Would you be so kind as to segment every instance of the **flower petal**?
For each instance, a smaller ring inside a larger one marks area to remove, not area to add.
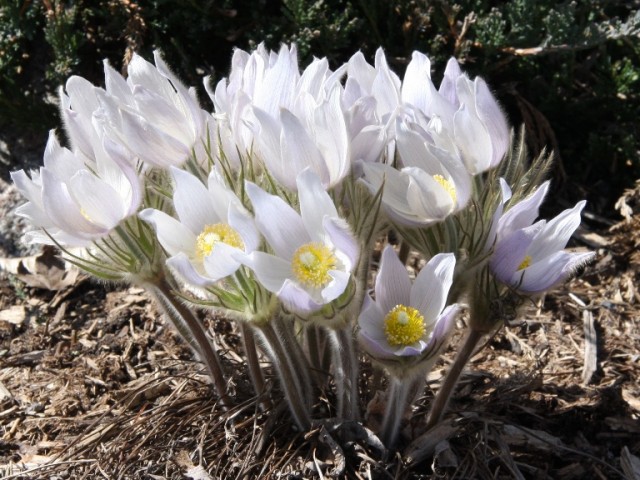
[[[244,262],[247,266],[253,270],[259,282],[269,291],[273,293],[278,293],[282,288],[285,282],[292,274],[290,263],[278,257],[263,252],[255,251],[245,257]]]
[[[203,275],[197,270],[188,256],[183,252],[179,252],[176,254],[169,258],[166,263],[171,268],[188,284],[200,287],[206,287],[215,283],[214,280]]]
[[[222,218],[215,215],[216,211],[219,206],[214,206],[208,189],[198,178],[184,170],[175,167],[171,167],[171,174],[175,183],[175,187],[173,195],[174,206],[181,223],[193,233],[197,236],[201,233],[206,225],[223,222],[227,223],[226,212]]]
[[[410,305],[420,311],[423,315],[428,326],[433,324],[436,320],[444,308],[446,304],[448,294],[453,281],[453,277],[456,261],[454,253],[445,253],[434,256],[422,269],[416,278],[410,292]]]
[[[393,248],[388,244],[382,252],[380,266],[375,286],[375,291],[376,301],[385,314],[389,312],[397,305],[410,305],[411,282],[406,267],[399,259]]]
[[[181,252],[185,253],[191,258],[195,257],[196,234],[192,232],[176,219],[159,210],[153,209],[145,209],[139,213],[139,217],[152,225],[156,233],[158,240],[170,256],[174,256]]]
[[[279,197],[269,194],[256,185],[250,182],[246,182],[246,191],[254,207],[256,224],[263,235],[278,257],[289,260],[300,246],[310,241],[310,237],[305,228],[301,217],[287,204]]]

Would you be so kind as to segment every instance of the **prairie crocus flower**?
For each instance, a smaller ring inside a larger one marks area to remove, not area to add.
[[[135,54],[127,67],[128,75],[126,80],[105,62],[105,72],[106,92],[99,92],[100,109],[96,115],[109,135],[115,142],[123,145],[148,165],[163,168],[182,165],[190,156],[194,147],[203,140],[207,113],[200,108],[196,97],[195,90],[187,88],[170,70],[161,57],[159,51],[154,51],[155,66]]]
[[[246,189],[254,208],[256,224],[275,254],[253,251],[246,264],[253,269],[260,283],[268,290],[276,294],[286,307],[302,315],[313,313],[341,296],[347,289],[359,255],[359,246],[345,221],[339,217],[335,206],[316,175],[311,170],[304,170],[297,179],[300,203],[300,215],[279,197],[267,193],[254,184],[247,182]]]
[[[94,241],[109,235],[123,220],[135,213],[141,201],[142,187],[135,170],[127,158],[119,156],[117,148],[105,148],[107,141],[103,141],[96,135],[90,135],[84,148],[91,151],[91,159],[79,150],[73,152],[61,146],[55,134],[51,130],[44,155],[44,166],[31,173],[31,178],[22,170],[10,174],[19,191],[27,198],[28,202],[17,209],[17,214],[26,218],[39,230],[30,231],[26,235],[28,242],[49,244],[53,241],[65,247],[87,247]]]
[[[434,122],[438,128],[431,128],[430,133],[436,145],[459,153],[470,174],[474,175],[495,167],[499,164],[507,150],[509,142],[509,127],[504,114],[484,80],[478,77],[471,81],[461,70],[456,60],[452,58],[448,62],[440,88],[437,91],[430,78],[430,63],[427,57],[418,52],[414,52],[403,81],[402,90],[402,101],[406,104],[412,105],[424,114],[429,121]]]
[[[227,188],[215,171],[208,176],[208,187],[188,172],[172,167],[171,172],[175,185],[173,200],[178,219],[174,218],[160,210],[146,209],[139,213],[141,218],[151,224],[156,231],[159,242],[170,256],[166,263],[180,274],[188,283],[200,287],[206,287],[234,273],[240,266],[244,257],[258,246],[260,239],[252,218],[232,191]]]
[[[327,59],[315,59],[301,74],[298,64],[296,47],[283,45],[279,52],[269,52],[262,44],[251,55],[238,49],[234,52],[231,75],[218,83],[213,92],[205,81],[208,92],[214,104],[216,118],[220,121],[221,134],[228,133],[241,157],[252,151],[280,183],[294,191],[296,187],[296,175],[306,168],[310,168],[320,176],[325,186],[333,186],[345,176],[349,169],[348,131],[340,103],[342,87],[339,82],[340,72],[332,72],[329,68]]]
[[[489,263],[492,272],[498,280],[525,294],[534,294],[543,292],[566,280],[579,266],[588,262],[593,256],[594,252],[580,253],[573,253],[563,250],[572,234],[580,224],[580,214],[585,205],[585,201],[578,202],[575,207],[566,210],[550,221],[543,220],[533,223],[538,215],[539,208],[548,190],[549,182],[545,182],[532,195],[513,206],[502,215],[497,222],[495,233],[490,240],[495,239],[494,250]]]
[[[403,167],[398,170],[388,165],[376,163],[362,164],[364,175],[362,181],[373,194],[384,184],[382,203],[389,216],[397,223],[412,226],[426,226],[443,220],[448,216],[460,210],[466,206],[471,195],[471,177],[458,156],[433,144],[420,133],[421,129],[398,117],[396,130],[397,148]]]
[[[298,115],[282,107],[276,119],[258,108],[253,109],[260,126],[260,133],[256,140],[256,153],[276,180],[292,191],[297,190],[296,176],[308,167],[319,177],[324,188],[330,188],[338,184],[348,173],[350,169],[349,136],[345,119],[340,104],[340,86],[336,85],[329,93],[326,99]]]
[[[367,298],[358,320],[360,345],[375,359],[384,362],[390,360],[394,361],[430,358],[436,353],[454,326],[454,320],[459,308],[457,304],[446,306],[447,295],[452,284],[455,265],[455,256],[450,253],[436,255],[425,265],[412,284],[405,266],[401,263],[392,247],[387,245],[382,254],[382,259],[375,286],[375,300]]]

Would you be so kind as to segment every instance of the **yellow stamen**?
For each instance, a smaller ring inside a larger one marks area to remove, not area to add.
[[[454,203],[457,201],[457,196],[455,187],[452,182],[451,182],[441,175],[438,174],[433,176],[434,180],[438,182],[447,192],[451,197]]]
[[[218,224],[206,225],[196,239],[196,254],[199,259],[203,259],[211,254],[216,244],[223,243],[239,249],[244,249],[244,243],[238,232],[229,225],[224,223],[216,223]]]
[[[531,256],[527,255],[528,256],[525,256],[523,260],[520,264],[517,269],[518,271],[523,270],[527,268],[531,265],[532,260]]]
[[[424,318],[417,309],[403,305],[396,305],[386,316],[384,320],[384,333],[389,344],[393,346],[408,346],[413,344],[423,337],[426,331]]]
[[[329,247],[322,243],[318,242],[312,242],[303,245],[297,249],[292,258],[292,271],[297,281],[306,286],[320,288],[326,286],[331,279],[329,271],[336,268],[337,261],[335,256]]]

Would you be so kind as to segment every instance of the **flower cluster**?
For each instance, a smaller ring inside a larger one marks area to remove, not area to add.
[[[534,222],[550,184],[541,178],[548,159],[541,156],[527,170],[524,157],[511,153],[509,124],[494,95],[481,78],[469,79],[454,58],[448,62],[439,88],[432,83],[429,58],[415,51],[402,79],[390,70],[381,48],[371,66],[360,52],[333,72],[326,59],[316,59],[300,70],[295,46],[284,46],[276,53],[260,45],[254,52],[234,51],[230,75],[213,86],[207,77],[203,82],[215,108],[211,113],[200,108],[194,90],[183,85],[155,52],[153,65],[135,54],[128,66],[126,79],[105,63],[105,88],[97,87],[79,77],[71,77],[60,93],[60,107],[70,145],[65,148],[51,132],[40,171],[12,173],[13,181],[28,201],[16,211],[35,227],[27,235],[29,242],[57,244],[71,261],[98,277],[138,283],[147,289],[206,366],[223,405],[231,404],[217,350],[191,307],[210,308],[240,323],[249,371],[258,396],[265,392],[258,351],[270,358],[295,421],[301,430],[311,427],[314,385],[335,388],[338,417],[360,419],[359,348],[390,376],[390,394],[380,434],[389,447],[395,442],[411,391],[421,388],[424,377],[448,344],[461,310],[468,307],[472,320],[483,314],[483,322],[471,322],[456,363],[433,403],[429,423],[440,420],[458,374],[482,335],[498,328],[501,318],[493,305],[521,303],[522,298],[549,290],[592,257],[592,253],[570,253],[563,250],[579,223],[584,201],[552,220]],[[406,247],[413,247],[427,261],[413,280],[392,245],[376,250],[391,229]]]

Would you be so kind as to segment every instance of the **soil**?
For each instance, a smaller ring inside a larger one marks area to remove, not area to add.
[[[358,424],[327,422],[315,426],[311,432],[297,432],[292,423],[268,364],[264,364],[268,382],[267,396],[276,407],[263,411],[248,382],[237,326],[225,319],[204,314],[200,315],[221,353],[235,405],[225,412],[207,382],[204,370],[140,288],[101,284],[68,270],[47,250],[31,264],[4,260],[0,286],[0,478],[67,479],[102,478],[115,479],[322,478],[425,479],[639,479],[640,475],[640,292],[640,216],[631,216],[609,228],[606,219],[590,218],[576,237],[576,243],[598,251],[597,259],[582,275],[530,306],[523,317],[501,329],[471,361],[462,378],[444,422],[422,437],[426,409],[451,359],[457,338],[428,378],[427,387],[406,419],[397,451],[384,451],[371,431]],[[362,394],[370,409],[369,426],[375,426],[375,412],[385,397],[373,386],[379,377],[363,359]],[[316,406],[317,417],[326,417],[332,406],[329,391]],[[626,193],[626,206],[640,210],[640,188]],[[3,234],[4,256],[17,255]],[[4,234],[18,227],[5,225]]]

